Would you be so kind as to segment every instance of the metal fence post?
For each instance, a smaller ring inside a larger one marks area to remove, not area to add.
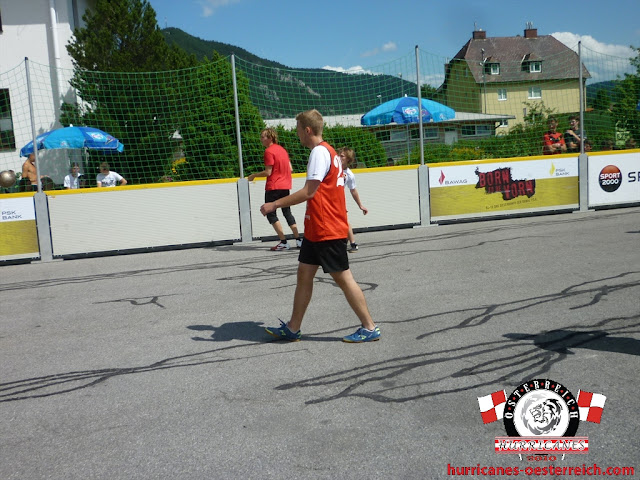
[[[37,182],[37,187],[38,191],[34,194],[34,203],[37,231],[39,244],[40,258],[42,262],[49,262],[53,261],[53,253],[48,206],[46,194],[42,190],[42,183],[40,177],[40,172],[38,156],[36,132],[31,81],[29,66],[29,60],[25,56],[26,76],[27,86],[31,125],[32,129],[33,152],[35,159]]]
[[[241,242],[251,242],[253,239],[251,219],[251,210],[249,190],[249,182],[244,176],[243,157],[242,148],[240,118],[238,96],[236,70],[235,59],[235,55],[231,54],[231,58],[233,86],[236,127],[240,178],[237,184],[238,202],[241,236]]]
[[[580,144],[580,154],[578,159],[579,175],[579,211],[584,212],[588,211],[588,205],[589,201],[588,192],[588,156],[584,151],[584,112],[585,108],[583,82],[582,56],[581,45],[581,40],[578,44],[579,72],[579,98],[580,106],[579,110],[580,126],[580,130],[579,134],[581,139]]]
[[[423,227],[431,226],[430,205],[430,199],[429,176],[428,166],[423,164],[418,167],[419,210],[420,216],[420,226]]]
[[[241,135],[240,119],[239,108],[238,95],[236,74],[235,55],[231,54],[232,75],[234,98],[234,103],[236,126],[237,144],[238,150],[239,168],[240,178],[244,178],[243,159]]]
[[[253,241],[250,204],[249,183],[246,178],[240,178],[237,184],[239,215],[241,234],[241,241],[244,243]]]
[[[423,126],[422,109],[421,84],[420,80],[419,57],[419,50],[418,45],[415,46],[416,64],[417,93],[418,102],[419,118],[419,134],[420,156],[420,165],[423,166],[424,164],[424,133]],[[428,183],[427,186],[428,189]]]

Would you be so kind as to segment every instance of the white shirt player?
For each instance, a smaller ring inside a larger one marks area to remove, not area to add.
[[[345,181],[345,187],[349,189],[350,190],[352,190],[356,188],[355,176],[352,171],[348,168],[347,167],[344,171]]]

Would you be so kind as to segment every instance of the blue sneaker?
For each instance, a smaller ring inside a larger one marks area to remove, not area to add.
[[[381,333],[378,326],[376,326],[373,331],[366,330],[362,327],[358,328],[354,333],[343,338],[343,342],[352,343],[360,343],[367,342],[376,341],[380,339]]]
[[[279,319],[281,325],[278,327],[266,327],[265,331],[271,335],[275,336],[275,337],[293,342],[300,341],[301,337],[301,332],[292,332],[288,327],[286,323]]]

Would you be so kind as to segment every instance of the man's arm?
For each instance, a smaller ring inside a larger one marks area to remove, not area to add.
[[[257,177],[268,177],[272,174],[273,166],[271,165],[267,165],[263,171],[255,173],[252,174],[247,177],[248,181],[252,181]]]
[[[304,186],[299,190],[289,195],[272,202],[266,203],[261,206],[260,210],[263,215],[265,215],[274,211],[278,208],[288,207],[302,203],[312,198],[315,194],[321,182],[320,180],[306,180]]]
[[[355,188],[350,190],[352,196],[354,200],[365,216],[368,213],[368,209],[362,205],[362,204],[360,200],[359,195],[356,189]]]
[[[120,182],[120,186],[123,186],[127,184],[127,180],[123,177],[121,177]]]

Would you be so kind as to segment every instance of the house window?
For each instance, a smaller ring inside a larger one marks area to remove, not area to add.
[[[505,88],[499,88],[497,91],[498,99],[499,101],[503,101],[507,100],[507,89]]]
[[[508,120],[506,119],[501,119],[499,123],[498,128],[505,128],[509,126],[508,124]]]
[[[11,110],[10,98],[8,89],[0,89],[0,150],[7,149],[15,149],[15,140]]]
[[[402,141],[407,140],[407,131],[404,129],[395,129],[390,132],[390,140],[393,141]]]
[[[475,125],[463,125],[461,128],[461,132],[462,136],[475,136]]]
[[[422,138],[429,139],[434,139],[438,138],[438,129],[436,128],[425,128],[424,131],[424,137]]]
[[[490,136],[493,132],[493,127],[489,125],[463,125],[461,128],[461,132],[462,136]]]
[[[529,63],[529,69],[530,73],[540,73],[541,71],[541,62],[539,61],[534,61]]]
[[[540,87],[529,87],[529,91],[528,96],[529,99],[538,99],[542,98],[542,92]]]
[[[484,69],[484,70],[486,74],[495,75],[499,75],[500,73],[500,64],[498,63],[486,63]]]
[[[479,136],[487,136],[491,135],[493,131],[493,127],[489,125],[476,125],[476,135]]]

